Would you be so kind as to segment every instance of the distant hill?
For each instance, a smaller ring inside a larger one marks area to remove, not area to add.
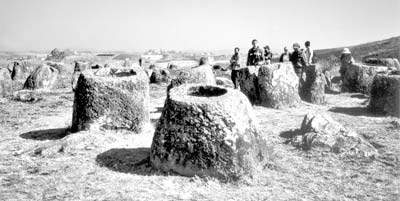
[[[400,36],[395,37],[379,41],[371,42],[363,44],[352,46],[347,46],[351,51],[353,56],[356,61],[362,61],[366,58],[370,57],[385,58],[396,58],[400,61]],[[317,60],[325,60],[329,59],[333,57],[339,58],[340,54],[344,47],[337,47],[339,48],[323,49],[314,51]]]

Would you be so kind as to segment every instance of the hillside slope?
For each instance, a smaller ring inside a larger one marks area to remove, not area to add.
[[[395,37],[379,41],[376,41],[358,45],[352,46],[348,46],[352,53],[355,60],[361,61],[365,58],[369,57],[390,58],[396,58],[400,61],[400,36]],[[333,56],[339,57],[344,47],[339,47],[337,48],[325,49],[319,50],[315,50],[315,54],[318,60],[323,59],[328,59]]]

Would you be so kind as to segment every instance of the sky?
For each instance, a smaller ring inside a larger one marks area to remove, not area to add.
[[[57,47],[61,49],[68,48],[80,50],[105,51],[142,51],[150,49],[211,51],[228,50],[238,47],[247,49],[251,47],[251,39],[257,39],[261,46],[268,45],[275,51],[280,51],[285,46],[291,46],[295,41],[303,45],[305,40],[309,40],[314,49],[318,49],[347,46],[383,39],[400,35],[400,0],[241,0],[0,0],[0,51],[46,51]]]

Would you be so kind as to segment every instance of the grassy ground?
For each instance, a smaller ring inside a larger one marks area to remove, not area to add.
[[[225,183],[209,178],[191,178],[170,174],[165,174],[152,169],[146,162],[154,128],[161,112],[165,97],[165,85],[151,85],[151,124],[140,135],[124,131],[96,131],[71,134],[67,132],[71,122],[73,95],[69,88],[60,88],[50,93],[43,94],[44,99],[35,103],[24,103],[6,99],[0,99],[0,200],[221,200],[400,200],[400,130],[399,119],[372,115],[365,110],[367,98],[359,94],[345,94],[327,95],[328,105],[320,106],[303,103],[298,107],[280,110],[271,109],[255,106],[256,114],[260,122],[260,127],[271,148],[270,163],[266,169],[253,177],[230,183]],[[286,139],[280,134],[291,129],[299,128],[304,115],[309,112],[327,113],[345,126],[353,129],[367,138],[379,151],[381,155],[378,160],[344,160],[331,153],[305,152],[297,149],[286,143]]]

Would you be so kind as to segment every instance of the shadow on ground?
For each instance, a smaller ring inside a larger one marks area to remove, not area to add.
[[[354,94],[349,97],[353,98],[364,99],[368,99],[368,97],[363,94]]]
[[[341,92],[330,89],[325,89],[325,93],[327,94],[331,94],[334,95],[341,94],[339,93]]]
[[[115,148],[99,154],[96,158],[97,164],[103,167],[106,167],[111,170],[119,172],[135,174],[142,175],[151,175],[155,173],[152,168],[150,164],[150,148]]]
[[[70,133],[70,129],[68,128],[57,128],[55,129],[45,129],[32,131],[21,134],[20,135],[21,138],[35,140],[43,141],[44,140],[57,140],[63,138],[69,134]]]
[[[281,132],[279,136],[286,139],[290,139],[298,135],[301,135],[301,133],[300,129],[297,129],[293,130],[285,131]]]
[[[289,144],[295,136],[300,135],[302,134],[300,129],[294,129],[292,130],[284,131],[279,134],[280,137],[285,139],[285,144]]]
[[[369,111],[367,107],[334,107],[328,110],[328,111],[336,113],[339,113],[354,116],[362,116],[375,117],[379,117],[383,116],[380,114],[376,114],[372,112]]]

